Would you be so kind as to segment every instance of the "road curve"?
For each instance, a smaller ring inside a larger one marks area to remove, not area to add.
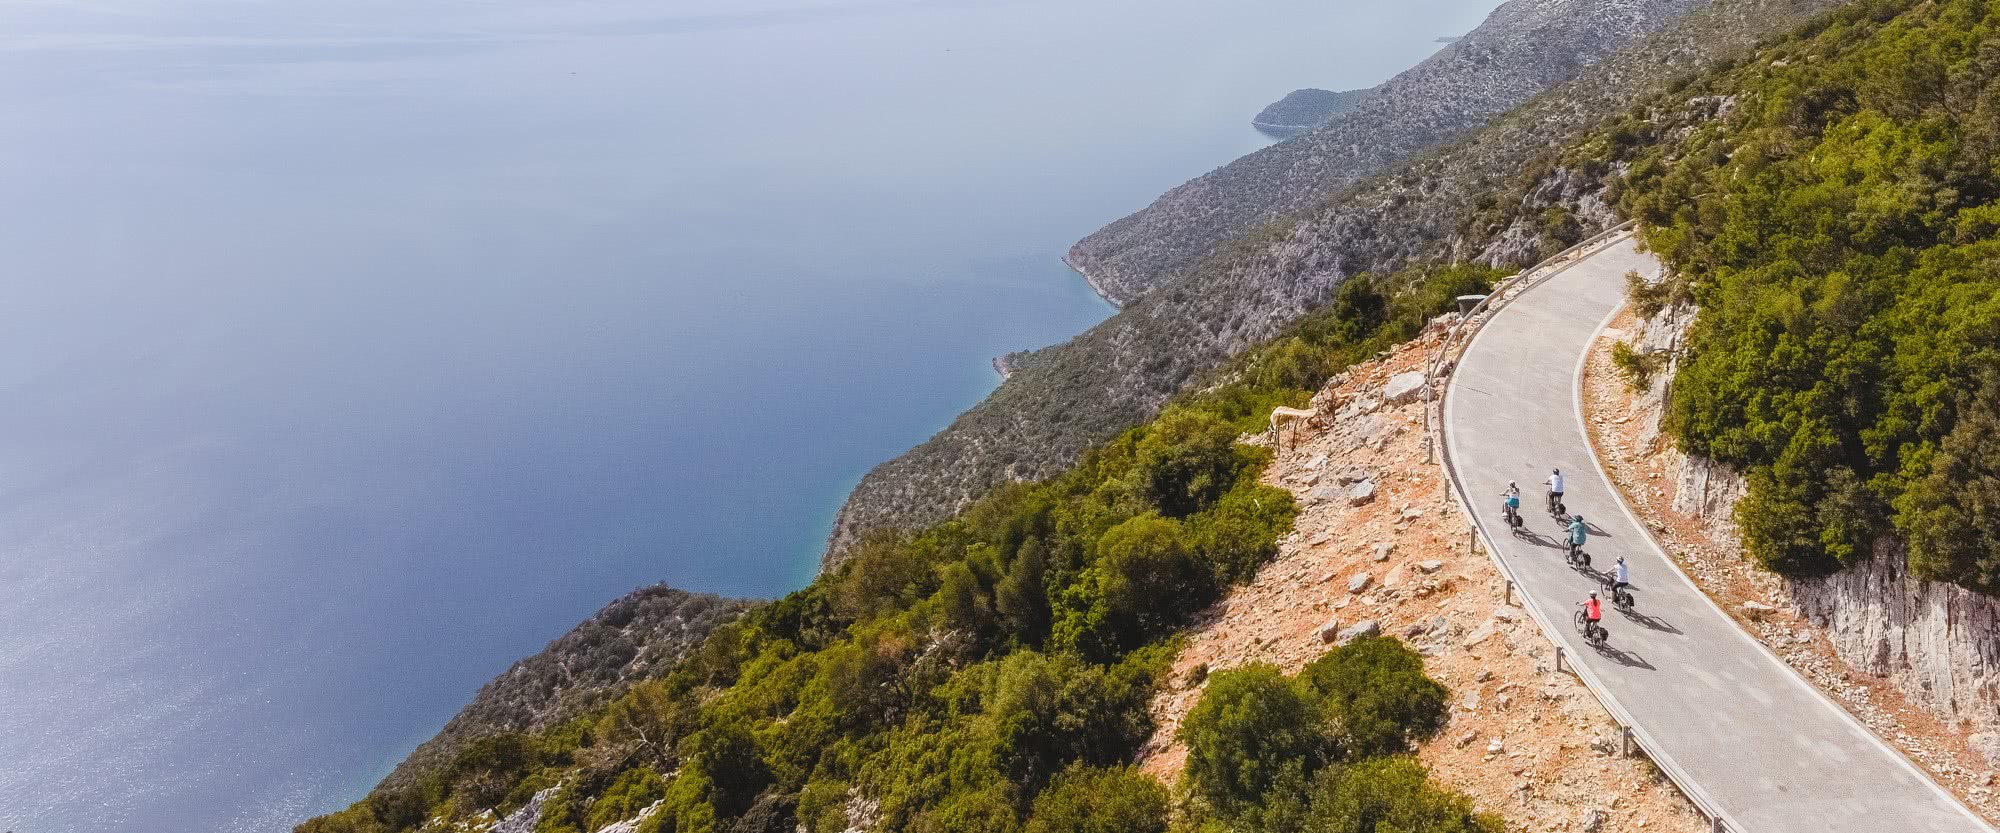
[[[1659,264],[1626,239],[1601,249],[1526,291],[1494,315],[1470,342],[1445,392],[1443,426],[1451,473],[1470,500],[1475,521],[1520,583],[1521,594],[1542,620],[1554,623],[1568,654],[1644,735],[1655,754],[1738,833],[1992,833],[1988,826],[1752,639],[1680,574],[1615,494],[1589,447],[1581,416],[1578,379],[1587,347],[1624,301],[1624,274],[1657,272]],[[1597,586],[1595,579],[1566,566],[1558,523],[1542,509],[1542,484],[1553,467],[1568,475],[1567,507],[1585,517],[1592,533],[1587,548],[1599,570],[1622,554],[1630,564],[1640,620],[1604,607],[1609,650],[1592,650],[1569,625],[1574,606]],[[1528,537],[1510,534],[1500,513],[1498,494],[1510,479],[1520,482]]]

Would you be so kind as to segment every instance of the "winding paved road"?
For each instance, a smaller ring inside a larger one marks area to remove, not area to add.
[[[1479,523],[1520,582],[1527,603],[1558,628],[1568,652],[1661,757],[1661,765],[1677,771],[1737,833],[1991,833],[1991,829],[1753,640],[1681,575],[1623,506],[1590,452],[1579,410],[1577,382],[1586,348],[1623,302],[1623,277],[1628,271],[1657,272],[1658,263],[1625,240],[1606,247],[1530,289],[1495,315],[1471,341],[1446,391],[1444,421],[1450,461]],[[1605,607],[1609,650],[1591,650],[1569,625],[1574,605],[1598,584],[1565,564],[1558,523],[1542,511],[1543,483],[1553,466],[1569,475],[1567,506],[1585,517],[1593,533],[1587,548],[1600,570],[1622,554],[1631,567],[1639,620]],[[1498,494],[1510,478],[1521,483],[1528,539],[1510,534],[1500,514]]]

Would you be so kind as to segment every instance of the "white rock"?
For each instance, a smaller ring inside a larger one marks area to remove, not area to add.
[[[1372,576],[1366,572],[1357,573],[1350,577],[1347,586],[1349,594],[1358,594],[1366,590],[1372,582]]]
[[[1322,643],[1331,643],[1335,641],[1339,634],[1338,619],[1330,619],[1318,629],[1317,633],[1318,637]]]
[[[1359,638],[1376,635],[1380,633],[1379,623],[1375,620],[1366,620],[1341,630],[1336,637],[1336,645],[1345,645]]]
[[[1425,387],[1425,378],[1423,372],[1413,370],[1393,376],[1385,385],[1383,391],[1383,398],[1388,404],[1399,405],[1414,401],[1421,395]]]
[[[1463,641],[1462,645],[1467,648],[1475,647],[1496,633],[1497,627],[1495,622],[1488,621],[1476,629]]]
[[[1347,501],[1350,506],[1360,506],[1370,502],[1376,497],[1377,489],[1373,481],[1364,480],[1348,488],[1346,495]]]

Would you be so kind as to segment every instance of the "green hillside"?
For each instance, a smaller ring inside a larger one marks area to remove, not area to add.
[[[950,522],[914,535],[873,535],[841,569],[716,629],[684,660],[612,701],[543,732],[496,732],[460,741],[452,759],[384,785],[355,807],[302,824],[301,833],[482,829],[550,787],[534,833],[584,833],[664,802],[641,831],[840,831],[856,824],[897,831],[1164,831],[1170,792],[1126,766],[1153,731],[1148,706],[1172,657],[1174,635],[1187,619],[1271,558],[1295,511],[1289,493],[1256,482],[1269,452],[1235,442],[1277,404],[1301,405],[1330,374],[1408,337],[1459,294],[1489,286],[1495,272],[1459,267],[1356,280],[1337,302],[1228,368],[1205,393],[1174,403],[1159,418],[1089,452],[1079,464],[1051,481],[998,489]],[[1256,668],[1216,675],[1185,731],[1193,749],[1184,821],[1287,830],[1306,819],[1327,830],[1497,831],[1467,801],[1429,784],[1419,763],[1400,754],[1442,725],[1446,692],[1424,676],[1420,658],[1393,639],[1376,638],[1338,649],[1293,680]],[[1411,692],[1407,698],[1355,697],[1360,690]]]
[[[1649,294],[1648,304],[1689,297],[1701,307],[1686,360],[1673,381],[1670,420],[1684,449],[1745,469],[1750,488],[1736,515],[1749,553],[1774,570],[1799,574],[1825,573],[1872,552],[1877,538],[1891,533],[1906,544],[1915,575],[2000,592],[2000,312],[2000,3],[1968,0],[1855,4],[1727,73],[1694,81],[1667,101],[1630,115],[1600,145],[1633,164],[1620,203],[1645,226],[1645,239],[1676,272],[1676,281]]]

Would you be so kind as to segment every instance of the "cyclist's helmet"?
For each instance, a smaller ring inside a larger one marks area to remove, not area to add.
[[[1598,593],[1593,590],[1589,595],[1591,599],[1598,599]]]
[[[1516,481],[1510,480],[1508,484],[1508,488],[1516,488],[1517,486]]]
[[[1552,469],[1552,474],[1560,475],[1560,469],[1558,468],[1554,468],[1556,469]]]

